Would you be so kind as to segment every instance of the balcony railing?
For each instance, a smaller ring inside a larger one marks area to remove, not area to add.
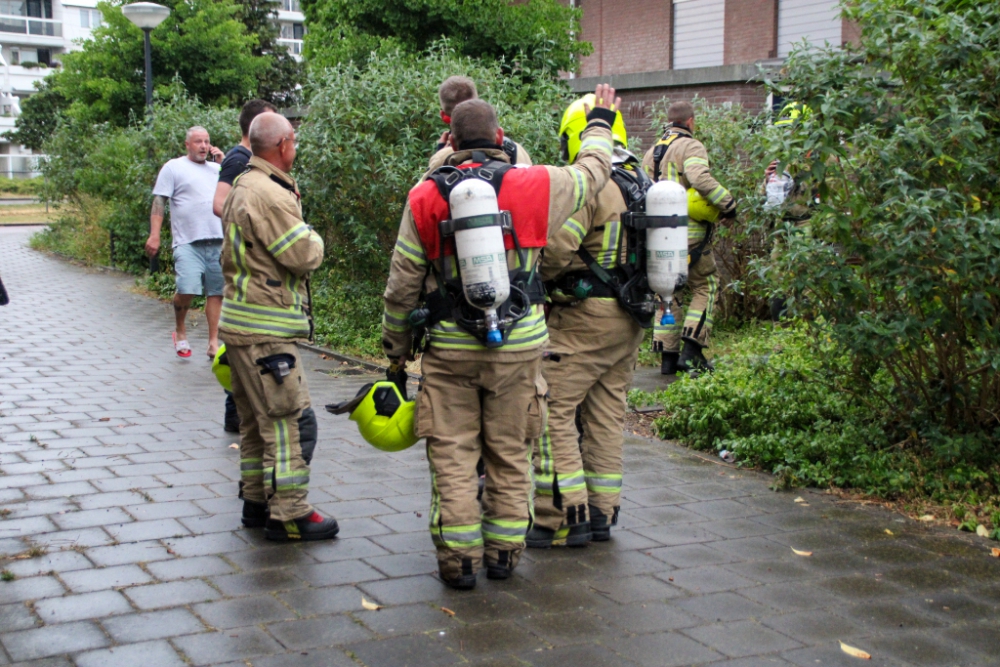
[[[55,37],[62,37],[62,22],[57,20],[11,15],[0,15],[0,33],[9,33]]]
[[[302,52],[303,40],[299,39],[277,39],[278,44],[286,46],[290,54],[295,55],[301,55]]]

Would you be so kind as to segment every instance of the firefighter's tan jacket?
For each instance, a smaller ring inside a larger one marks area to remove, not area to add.
[[[433,262],[435,271],[431,270],[408,204],[404,211],[392,259],[388,283],[384,294],[383,339],[384,352],[391,358],[410,353],[413,333],[407,316],[420,305],[421,295],[439,288],[434,274],[441,271],[440,259]],[[612,150],[612,142],[609,123],[594,119],[584,131],[582,148],[574,164],[566,167],[532,167],[546,170],[549,181],[549,236],[564,223],[573,212],[590,202],[609,180]],[[518,330],[511,333],[508,343],[499,349],[488,349],[471,335],[458,329],[453,320],[446,320],[429,329],[428,343],[442,359],[496,361],[521,361],[537,357],[548,338],[542,306],[534,305],[530,314],[517,323]],[[457,165],[471,161],[472,150],[456,152],[447,159],[446,164]],[[538,265],[540,249],[526,250],[528,270]],[[491,158],[509,162],[503,150],[483,150]],[[507,262],[510,269],[518,268],[517,252],[507,251]]]
[[[692,136],[686,129],[679,127],[671,127],[667,134],[644,154],[642,165],[649,177],[655,181],[670,180],[678,182],[686,189],[693,189],[724,214],[736,208],[736,202],[731,193],[712,176],[707,152],[703,144]],[[702,224],[689,221],[689,242],[693,243],[701,240],[704,236],[706,227]],[[669,142],[661,164],[658,179],[654,173],[654,153],[658,144]]]
[[[226,283],[219,331],[228,345],[246,345],[308,338],[310,330],[307,311],[305,282],[309,273],[321,264],[324,251],[323,240],[303,221],[296,183],[290,176],[267,161],[255,156],[249,162],[249,170],[238,178],[225,202],[222,216],[225,235],[222,252],[222,265]]]
[[[446,164],[447,160],[454,152],[450,144],[446,145],[433,154],[430,159],[427,172],[425,173],[425,177],[440,167]],[[533,163],[530,155],[518,142],[513,142],[517,148],[517,163],[531,166]]]
[[[568,273],[588,270],[587,266],[576,252],[582,246],[603,268],[611,269],[617,266],[620,260],[617,256],[618,241],[623,232],[620,221],[620,215],[628,209],[620,188],[613,180],[609,180],[594,200],[575,212],[561,226],[552,228],[540,267],[540,274],[544,282],[548,282]]]

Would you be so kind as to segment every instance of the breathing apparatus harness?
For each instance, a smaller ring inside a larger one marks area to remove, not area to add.
[[[655,306],[646,275],[646,230],[650,225],[645,214],[645,193],[653,183],[640,167],[637,159],[631,155],[624,161],[613,164],[611,178],[620,190],[628,210],[621,215],[622,231],[617,238],[615,248],[616,267],[603,268],[593,255],[581,245],[576,254],[587,265],[587,270],[569,273],[555,281],[553,288],[577,299],[593,297],[615,298],[623,309],[643,328],[652,328]],[[625,261],[621,262],[623,239],[627,254]]]
[[[670,145],[679,138],[692,138],[692,136],[670,131],[675,126],[671,123],[667,129],[667,133],[655,144],[653,152],[653,181],[657,183],[660,179],[662,162]],[[695,267],[711,243],[714,233],[714,223],[700,220],[698,222],[706,227],[705,235],[700,243],[689,251],[689,270]],[[683,164],[681,171],[677,173],[678,178],[683,175]],[[687,127],[679,126],[683,130],[687,131]]]
[[[440,273],[429,263],[429,270],[433,270],[439,287],[426,295],[424,307],[412,312],[409,319],[417,331],[414,343],[414,351],[423,351],[423,335],[427,329],[447,319],[453,319],[460,328],[472,335],[485,346],[487,331],[483,311],[469,303],[465,295],[459,267],[453,255],[445,254],[445,248],[449,239],[453,239],[456,231],[487,226],[499,226],[505,235],[510,234],[519,259],[519,268],[509,271],[510,297],[496,309],[504,345],[515,323],[530,314],[532,305],[541,304],[545,301],[544,287],[535,270],[525,270],[527,255],[521,246],[509,210],[497,213],[445,220],[439,223],[439,238],[442,269]],[[504,175],[515,166],[492,158],[480,150],[473,150],[471,160],[480,166],[463,169],[449,165],[440,167],[427,177],[436,185],[441,196],[448,202],[452,190],[464,180],[476,178],[487,182],[499,194]],[[455,277],[451,277],[453,264]]]

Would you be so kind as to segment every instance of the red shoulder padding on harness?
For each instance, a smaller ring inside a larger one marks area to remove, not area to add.
[[[543,165],[527,168],[511,169],[504,175],[498,198],[499,209],[510,212],[521,248],[539,248],[545,246],[547,240],[550,197],[550,184],[548,171]],[[408,197],[411,211],[426,257],[430,260],[438,260],[440,253],[439,223],[449,218],[449,207],[434,182],[427,180],[411,189]],[[513,238],[505,234],[505,249],[513,249]],[[445,247],[445,253],[449,255],[454,253],[453,241]],[[478,163],[459,166],[460,169],[476,167]]]

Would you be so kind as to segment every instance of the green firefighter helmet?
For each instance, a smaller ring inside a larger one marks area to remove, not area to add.
[[[708,223],[713,223],[717,222],[720,216],[720,212],[718,208],[712,204],[697,191],[693,188],[687,189],[688,205],[688,214],[689,218],[697,222]]]
[[[563,157],[569,162],[574,161],[581,147],[581,135],[587,124],[586,107],[594,108],[596,99],[592,92],[577,100],[567,107],[562,117],[559,130],[560,139],[563,150]],[[627,133],[620,109],[617,113],[612,129],[613,140],[624,147],[628,145]]]
[[[231,374],[231,370],[226,353],[226,347],[223,343],[219,348],[213,360],[211,370],[221,385],[227,392],[232,392]]]
[[[412,446],[419,440],[414,433],[415,402],[406,400],[395,383],[390,381],[383,381],[363,386],[354,399],[325,407],[332,414],[350,414],[350,419],[356,423],[363,438],[374,447],[385,452],[399,452]]]

